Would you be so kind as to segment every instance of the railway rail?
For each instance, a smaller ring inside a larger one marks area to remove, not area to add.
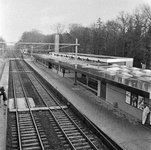
[[[9,98],[12,99],[14,106],[10,109],[9,113],[8,128],[7,140],[8,140],[7,150],[14,149],[33,149],[37,150],[40,149],[45,150],[49,149],[62,150],[84,150],[82,149],[91,150],[108,150],[107,146],[117,150],[117,149],[121,149],[110,141],[108,141],[106,146],[71,110],[64,102],[55,97],[55,96],[46,86],[42,84],[41,80],[37,78],[33,71],[20,59],[10,60],[10,76],[9,85],[10,89]],[[23,109],[21,104],[23,101]]]

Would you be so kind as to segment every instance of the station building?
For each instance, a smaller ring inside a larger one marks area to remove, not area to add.
[[[50,53],[48,54],[32,54],[36,61],[44,65],[49,69],[58,74],[62,76],[67,77],[73,80],[75,84],[79,84],[91,91],[99,97],[100,97],[100,103],[106,104],[110,105],[122,113],[133,117],[140,122],[142,119],[142,113],[145,103],[151,108],[151,70],[133,67],[133,58],[112,57],[112,56],[95,55],[83,54],[79,53],[75,55],[75,53]],[[147,122],[149,124],[149,116]]]

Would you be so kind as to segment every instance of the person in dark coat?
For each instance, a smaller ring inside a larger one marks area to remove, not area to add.
[[[2,84],[0,87],[0,97],[2,94],[3,97],[4,105],[7,105],[6,102],[7,99],[5,90]]]

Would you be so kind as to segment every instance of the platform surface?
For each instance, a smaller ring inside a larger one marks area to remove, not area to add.
[[[0,150],[5,150],[6,148],[6,138],[7,122],[7,106],[4,106],[4,104],[2,98],[0,98]],[[0,84],[3,85],[6,91],[7,94],[8,92],[8,78],[9,64],[8,60],[2,59],[0,59],[0,74],[1,74],[3,70],[3,73],[0,79]],[[3,69],[4,66],[4,71]]]
[[[110,137],[114,140],[125,150],[151,150],[151,126],[141,125],[140,123],[136,123],[130,122],[125,118],[121,117],[117,115],[112,111],[107,109],[102,106],[98,106],[94,101],[99,99],[100,101],[102,100],[90,92],[83,88],[78,85],[74,85],[74,81],[67,79],[69,78],[62,77],[53,72],[49,69],[42,65],[34,61],[35,60],[26,59],[26,62],[31,66],[49,82],[68,99],[78,110],[84,114],[97,126]]]

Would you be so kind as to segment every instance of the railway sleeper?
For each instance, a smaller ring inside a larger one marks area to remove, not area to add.
[[[59,124],[62,126],[74,125],[72,124],[74,123],[68,122],[60,122],[59,120]]]
[[[72,127],[68,128],[70,127],[65,128],[64,126],[63,130],[65,131],[72,130],[76,130],[78,129],[74,126]]]
[[[18,133],[12,135],[12,139],[16,139],[18,135],[16,134]]]
[[[59,127],[55,128],[54,127],[55,132],[59,132],[60,131]]]
[[[69,133],[66,133],[65,131],[66,135],[70,137],[70,136],[74,136],[81,135],[81,136],[83,135],[79,132],[74,133],[76,132]]]
[[[65,116],[60,116],[56,115],[56,118],[60,120],[64,120],[62,121],[69,120],[67,121],[71,120]]]
[[[75,147],[81,147],[85,146],[90,145],[86,140],[85,142],[78,142],[74,143],[72,142]],[[92,146],[90,146],[90,147],[91,147]]]
[[[79,132],[78,129],[75,129],[71,130],[66,130],[65,132],[68,134],[75,132],[73,133],[78,132]]]
[[[59,140],[61,136],[61,138],[65,136],[62,134],[60,134],[56,136],[60,137],[59,138]]]
[[[69,144],[66,138],[60,138],[62,144]]]
[[[43,144],[45,144],[49,145],[48,141],[46,140],[42,141]]]
[[[29,125],[29,126],[24,127],[26,126],[21,126],[18,128],[23,129],[32,129],[33,127],[33,125]]]
[[[47,139],[48,138],[44,137],[40,139],[42,139],[42,141],[47,141]]]
[[[35,130],[30,130],[26,131],[21,131],[21,134],[26,134],[27,132],[30,133],[35,133]]]
[[[66,140],[61,140],[61,144],[62,142],[63,146],[68,147],[70,146],[69,142]]]
[[[72,140],[72,139],[76,140],[74,139],[84,138],[80,135],[76,135],[78,136],[71,136],[68,138]]]
[[[23,128],[20,130],[24,131],[35,130],[35,128],[31,127],[33,128]]]
[[[35,132],[33,133],[26,133],[21,135],[21,137],[24,137],[37,135]]]
[[[20,121],[31,121],[31,118],[28,117],[27,119],[26,116],[24,117],[21,116],[19,117]]]
[[[31,120],[31,118],[30,114],[19,114],[19,120],[24,120],[22,121]]]
[[[22,126],[33,126],[33,122],[19,122],[19,125]]]
[[[38,127],[38,130],[40,133],[45,131],[43,129],[39,129]]]
[[[22,140],[26,140],[37,139],[37,138],[36,134],[35,136],[25,137],[21,137]]]
[[[87,140],[84,138],[80,138],[78,139],[74,139],[71,141],[75,143],[78,142],[85,142]]]
[[[30,147],[39,146],[39,142],[30,142],[28,143],[22,143],[22,146],[25,147]]]
[[[90,150],[90,148],[92,148],[90,145],[86,145],[86,146],[83,147],[83,146],[76,147],[76,150],[82,150],[87,149],[85,150],[89,149]],[[93,150],[94,149],[92,149],[92,150]]]
[[[34,123],[30,120],[19,120],[19,124],[24,125],[28,124],[32,124]]]
[[[60,118],[56,117],[61,123],[61,121],[64,122],[71,122],[70,119],[65,117],[66,118]]]
[[[17,130],[12,132],[12,136],[17,136]]]
[[[12,137],[12,141],[17,141],[18,139],[18,137],[16,136],[14,137]]]
[[[66,125],[62,125],[60,126],[64,129],[70,129],[74,127],[76,128],[74,124],[69,125],[68,126]]]
[[[25,150],[41,150],[41,147],[37,146],[32,146],[34,147],[27,147],[23,149]]]
[[[61,132],[54,132],[58,135],[60,135],[64,134],[60,131]]]
[[[45,138],[47,136],[44,134],[40,136],[42,137],[40,138]]]
[[[18,144],[17,138],[16,140],[14,140],[13,139],[12,144]]]
[[[18,146],[16,145],[12,145],[11,148],[18,148]]]
[[[17,127],[16,129],[16,125],[15,127],[11,127],[12,131],[16,131]]]
[[[58,122],[62,124],[70,124],[68,125],[73,124],[70,120],[60,120],[59,118]]]
[[[61,119],[64,118],[64,119],[67,118],[66,115],[61,112],[57,112],[57,109],[54,114],[56,117],[57,118]],[[59,110],[58,109],[58,111],[59,111]],[[53,110],[53,112],[54,112],[54,111]]]
[[[34,142],[38,142],[38,139],[25,139],[21,141],[23,142],[21,143],[29,143]]]

